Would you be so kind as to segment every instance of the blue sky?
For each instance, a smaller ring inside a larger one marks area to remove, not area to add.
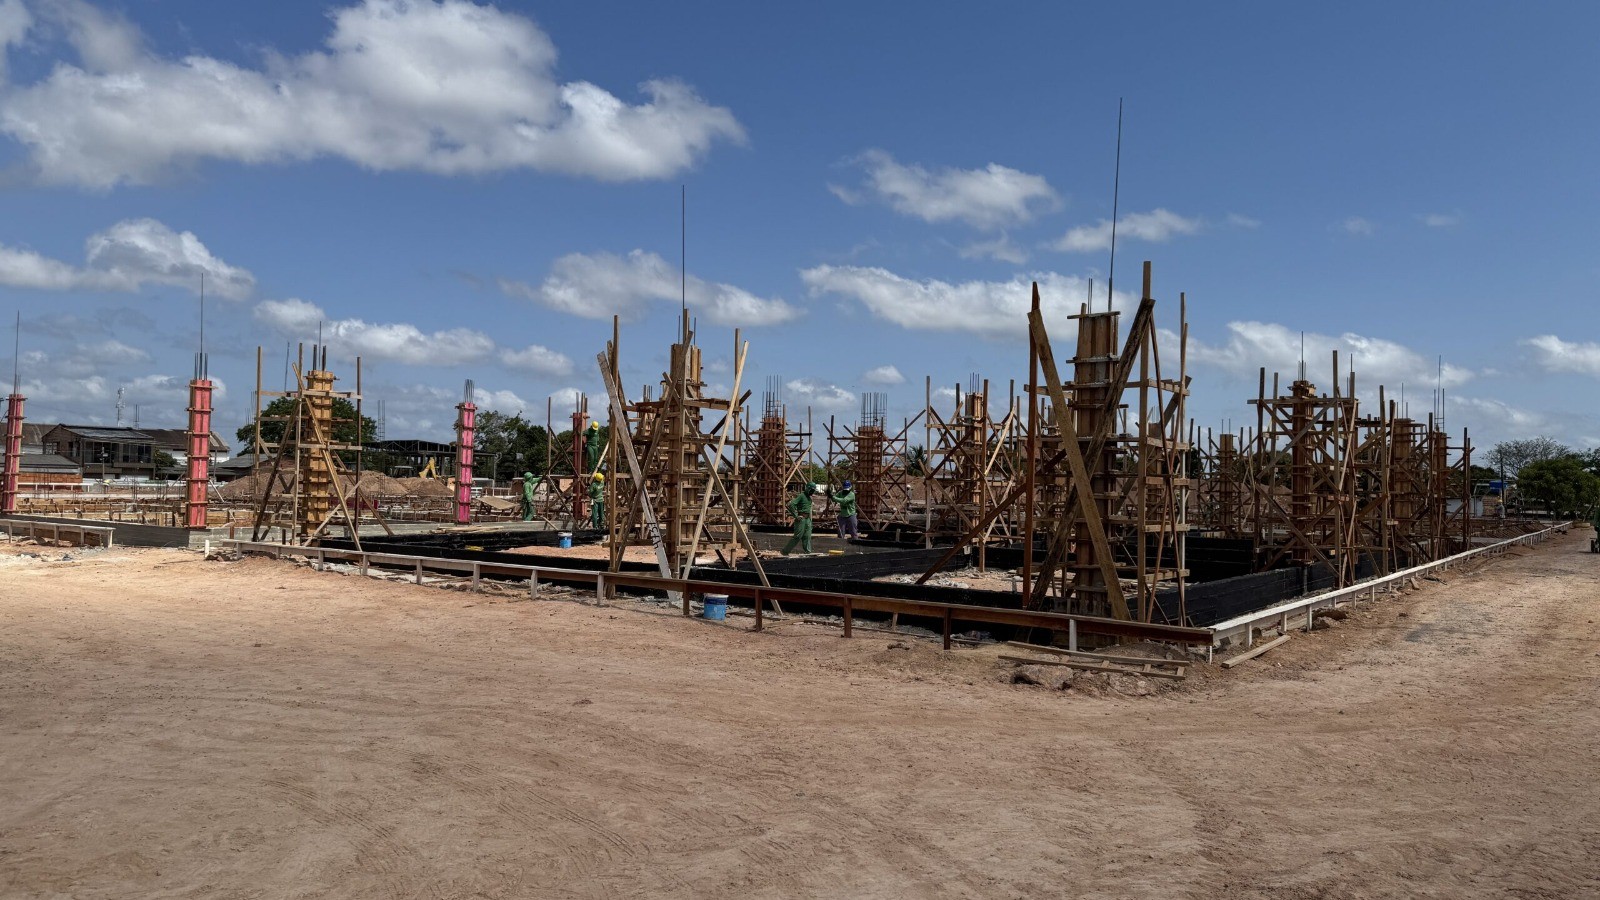
[[[21,370],[32,421],[112,422],[119,385],[146,425],[180,427],[195,339],[198,272],[208,270],[211,372],[225,384],[219,426],[231,433],[249,408],[257,344],[280,377],[285,341],[312,338],[320,320],[336,356],[363,353],[368,401],[385,401],[388,436],[446,439],[462,379],[475,379],[486,405],[543,419],[546,397],[600,392],[594,361],[619,311],[631,391],[660,372],[677,313],[680,185],[687,187],[690,296],[709,359],[731,358],[733,322],[751,342],[747,387],[781,375],[789,405],[853,417],[860,390],[887,390],[897,416],[921,407],[925,375],[943,386],[979,372],[999,385],[1027,374],[1021,315],[1029,280],[1041,280],[1056,314],[1077,306],[1088,277],[1104,288],[1117,102],[1126,99],[1117,273],[1119,291],[1137,289],[1139,262],[1153,260],[1161,326],[1175,328],[1178,290],[1189,297],[1192,412],[1203,426],[1246,419],[1259,365],[1291,373],[1305,330],[1315,377],[1334,347],[1354,356],[1364,392],[1382,381],[1426,415],[1438,355],[1444,355],[1451,430],[1470,425],[1477,444],[1542,432],[1581,446],[1598,446],[1600,178],[1594,4],[1177,4],[726,4],[295,2],[0,0],[7,64],[0,114],[0,316],[23,315]],[[1057,347],[1070,348],[1071,321],[1052,316]]]

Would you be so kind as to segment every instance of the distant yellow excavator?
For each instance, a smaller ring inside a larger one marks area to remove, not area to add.
[[[434,458],[429,458],[426,465],[418,472],[418,477],[422,478],[435,479],[441,477]]]

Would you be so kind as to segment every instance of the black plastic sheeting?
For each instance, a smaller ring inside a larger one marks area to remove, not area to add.
[[[1253,572],[1255,552],[1253,541],[1246,539],[1231,539],[1191,536],[1187,539],[1185,556],[1190,583],[1215,581],[1247,574]],[[989,548],[986,553],[986,564],[1000,568],[1019,568],[1022,561],[1022,547]],[[1176,568],[1176,559],[1169,547],[1161,562],[1164,568]],[[1035,544],[1035,561],[1041,560],[1047,548],[1041,542]],[[959,557],[951,563],[951,568],[967,564],[967,557]],[[1123,558],[1132,559],[1132,549],[1126,546],[1122,548]]]
[[[806,557],[763,561],[769,582],[775,587],[1016,609],[1022,604],[1018,593],[868,580],[890,574],[916,574],[926,570],[947,548],[888,551],[844,557]],[[1318,564],[1188,583],[1184,606],[1190,626],[1205,627],[1300,596],[1336,588],[1336,573]],[[607,560],[503,552],[505,547],[555,546],[555,532],[502,531],[496,532],[408,535],[364,540],[361,548],[373,552],[600,572],[608,567]],[[1248,561],[1250,542],[1206,538],[1202,557],[1217,561],[1211,571],[1237,568],[1241,552]],[[692,576],[698,580],[747,585],[760,583],[753,569],[696,568]],[[1158,621],[1175,622],[1179,607],[1176,589],[1157,592]],[[1001,569],[1014,565],[1003,555],[1013,553],[1020,564],[1020,549],[989,550],[988,564]],[[1377,569],[1372,558],[1364,556],[1357,562],[1357,580],[1371,577]],[[624,572],[657,573],[657,565],[649,562],[623,562]],[[326,539],[325,546],[353,550],[348,540]],[[964,564],[959,556],[950,566]]]
[[[1190,623],[1198,627],[1208,627],[1244,614],[1267,608],[1290,599],[1335,589],[1339,583],[1336,573],[1325,565],[1319,563],[1305,566],[1293,566],[1219,580],[1187,585],[1184,606]],[[1176,616],[1178,609],[1177,591],[1173,589],[1157,592],[1156,604],[1167,615]],[[1371,578],[1376,572],[1376,566],[1371,556],[1361,556],[1356,565],[1356,580]]]
[[[802,573],[781,571],[771,566],[767,567],[768,581],[773,587],[904,599],[915,599],[998,608],[1021,608],[1020,595],[1004,592],[846,578],[822,565],[835,562],[827,557],[774,561],[786,564],[818,564],[814,569]],[[435,535],[418,535],[363,540],[362,548],[368,552],[396,554],[528,566],[596,571],[604,570],[609,566],[605,559],[579,559],[570,557],[434,546],[415,539]],[[707,567],[695,569],[691,576],[697,580],[746,585],[758,585],[761,579],[751,570]],[[623,562],[623,571],[655,575],[659,568],[653,563]],[[355,549],[349,540],[329,539],[322,543],[330,548]],[[848,563],[851,574],[860,574],[860,567]],[[917,554],[935,554],[939,551],[910,551]],[[919,563],[918,572],[926,568],[927,563]],[[817,608],[828,613],[836,612],[830,608]],[[856,556],[853,561],[872,558]]]

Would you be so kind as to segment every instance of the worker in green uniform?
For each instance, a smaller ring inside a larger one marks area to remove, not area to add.
[[[798,543],[803,553],[812,554],[812,512],[813,508],[812,495],[819,491],[814,483],[806,483],[801,490],[787,503],[787,509],[794,518],[793,535],[782,550],[782,554],[788,556]]]
[[[837,520],[840,539],[847,537],[859,539],[857,511],[857,497],[851,480],[844,480],[839,491],[829,490],[829,496],[838,506]]]
[[[1596,536],[1591,543],[1591,552],[1600,552],[1600,505],[1594,511],[1591,523],[1596,531]]]
[[[585,436],[585,449],[586,471],[592,474],[597,472],[601,453],[603,446],[603,436],[597,421],[590,421]]]
[[[523,521],[530,521],[534,518],[535,498],[536,489],[541,479],[530,472],[525,472],[522,477],[522,492],[520,502],[520,513]]]
[[[605,513],[604,484],[605,478],[603,474],[597,472],[592,477],[588,489],[588,497],[590,501],[590,523],[592,528],[601,529],[605,527],[606,520]]]

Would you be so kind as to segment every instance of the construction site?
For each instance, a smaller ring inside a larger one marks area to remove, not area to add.
[[[1442,407],[1419,419],[1336,357],[1259,375],[1252,425],[1219,435],[1191,420],[1185,294],[1159,292],[1147,261],[1134,309],[1087,298],[1069,318],[1049,320],[1036,283],[1014,371],[976,374],[945,392],[925,378],[923,409],[895,422],[882,394],[864,393],[855,419],[789,406],[775,377],[758,396],[745,377],[753,346],[735,329],[729,389],[712,395],[692,310],[642,352],[668,360],[653,384],[624,385],[621,323],[592,358],[605,395],[575,400],[568,442],[499,496],[476,489],[478,407],[470,380],[452,411],[455,438],[439,476],[400,480],[367,468],[370,442],[340,438],[363,412],[362,361],[336,372],[325,344],[300,345],[283,391],[256,384],[249,475],[220,485],[209,471],[213,387],[201,352],[190,385],[187,476],[170,492],[60,496],[18,481],[26,397],[8,397],[0,507],[7,681],[55,686],[8,711],[0,805],[16,811],[0,831],[1,885],[11,895],[208,894],[205,858],[225,853],[272,897],[309,883],[350,896],[458,896],[1037,895],[1065,867],[1093,866],[1102,880],[1082,896],[1281,896],[1249,888],[1263,872],[1294,896],[1409,895],[1417,878],[1470,895],[1478,875],[1547,896],[1580,894],[1600,876],[1595,812],[1563,802],[1585,767],[1529,769],[1552,744],[1595,746],[1591,600],[1600,587],[1582,523],[1486,515],[1473,491],[1471,435],[1445,431]],[[1507,842],[1495,824],[1455,813],[1482,790],[1500,811],[1540,808],[1542,825]],[[88,802],[26,806],[27,795],[81,796],[81,771],[110,764],[125,775]],[[1361,827],[1363,805],[1399,794],[1412,813]],[[1309,853],[1282,835],[1337,829],[1338,838]],[[163,830],[158,854],[136,840],[154,806]],[[108,708],[138,709],[125,731],[106,732]],[[319,838],[285,861],[286,833]],[[821,859],[793,851],[820,840],[835,850]]]

